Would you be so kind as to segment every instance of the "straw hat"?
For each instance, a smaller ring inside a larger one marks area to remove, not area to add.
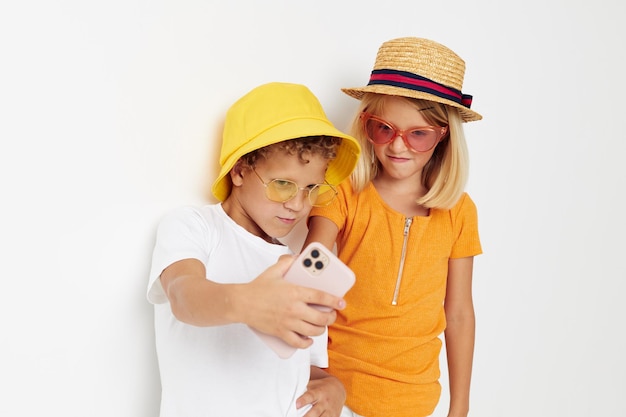
[[[230,193],[232,185],[228,174],[239,158],[248,153],[263,147],[290,139],[312,136],[330,136],[342,138],[335,158],[329,162],[325,178],[328,183],[337,185],[350,175],[356,164],[360,151],[360,145],[356,139],[336,129],[327,118],[319,101],[307,87],[297,84],[273,82],[256,87],[232,105],[226,115],[221,151],[219,162],[221,166],[220,172],[212,187],[213,194],[219,201],[224,201]]]
[[[430,100],[458,108],[464,122],[479,120],[483,117],[470,109],[473,96],[461,93],[465,69],[465,62],[455,53],[443,45],[427,39],[412,37],[405,37],[384,42],[379,49],[371,76],[367,86],[360,88],[342,88],[343,92],[359,100],[368,92]]]

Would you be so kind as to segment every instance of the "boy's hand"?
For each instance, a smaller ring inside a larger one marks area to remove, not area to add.
[[[235,300],[239,314],[244,323],[262,332],[279,337],[292,346],[299,348],[306,348],[312,344],[311,336],[317,336],[322,334],[327,326],[333,323],[336,318],[336,310],[346,307],[343,299],[321,291],[295,285],[285,280],[283,276],[293,261],[293,256],[283,255],[276,264],[270,267],[250,283],[242,284]],[[308,305],[315,304],[331,307],[331,312],[323,312]]]

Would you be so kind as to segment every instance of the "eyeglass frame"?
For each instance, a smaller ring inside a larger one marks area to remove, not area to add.
[[[306,191],[307,199],[312,207],[324,207],[330,204],[338,194],[336,187],[332,185],[325,181],[323,184],[318,183],[310,185],[306,187],[299,187],[297,183],[293,181],[279,178],[275,178],[265,182],[261,177],[256,171],[254,167],[251,167],[251,169],[264,186],[265,190],[265,195],[268,200],[279,203],[285,203],[291,200],[297,196],[299,191]],[[269,197],[268,192],[268,185],[275,181],[282,181],[293,184],[297,187],[297,191],[289,198],[285,200],[275,200]],[[324,193],[332,192],[332,197],[324,204],[316,204],[311,201],[311,192],[315,189],[322,186],[326,186],[330,189]],[[312,188],[308,188],[312,185]]]
[[[363,128],[365,135],[369,142],[375,145],[385,145],[390,143],[399,136],[401,137],[406,147],[411,151],[417,153],[423,153],[431,151],[434,148],[441,142],[448,130],[448,126],[417,126],[409,128],[410,129],[401,130],[391,123],[379,117],[367,112],[362,112],[360,116],[363,124]],[[422,129],[431,129],[436,132],[439,130],[439,136],[432,146],[426,150],[418,150],[412,147],[405,135],[415,130],[420,130]],[[393,134],[388,141],[381,143],[375,142],[368,133],[367,122],[372,119],[376,121],[380,122],[389,127],[393,130]]]

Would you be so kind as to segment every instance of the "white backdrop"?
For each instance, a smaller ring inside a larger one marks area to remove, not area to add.
[[[624,261],[626,153],[624,129],[626,7],[622,1],[573,2],[564,0],[490,1],[268,1],[24,0],[0,4],[0,183],[1,187],[0,248],[2,278],[0,309],[0,416],[46,415],[140,417],[157,417],[160,387],[153,340],[152,311],[144,296],[156,223],[164,212],[178,205],[212,203],[209,188],[216,173],[221,125],[226,107],[254,86],[271,80],[308,84],[339,128],[346,128],[357,103],[338,89],[366,83],[378,46],[384,41],[399,36],[422,36],[444,43],[467,61],[464,91],[474,95],[474,107],[485,119],[466,125],[472,163],[469,190],[479,209],[481,236],[485,253],[476,259],[474,291],[478,323],[471,415],[484,417],[521,416],[626,416],[626,344],[624,337],[626,267]],[[444,396],[434,416],[446,416],[447,391],[444,367]],[[297,232],[288,243],[298,245]]]

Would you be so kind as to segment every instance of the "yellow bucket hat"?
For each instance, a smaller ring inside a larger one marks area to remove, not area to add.
[[[327,118],[319,101],[307,87],[297,84],[273,82],[256,87],[232,105],[226,115],[219,162],[221,167],[220,172],[212,187],[212,192],[219,201],[224,201],[231,192],[231,183],[228,174],[235,164],[243,155],[260,148],[283,141],[296,138],[321,135],[338,137],[342,139],[337,151],[337,157],[330,161],[326,174],[326,181],[333,185],[337,185],[350,175],[356,164],[360,151],[360,145],[356,139],[336,129]]]

